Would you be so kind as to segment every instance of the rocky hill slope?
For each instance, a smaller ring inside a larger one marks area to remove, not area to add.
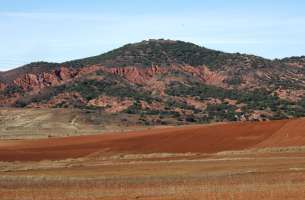
[[[92,57],[61,63],[50,63],[42,62],[32,63],[16,69],[0,73],[0,107],[59,108],[69,107],[96,110],[103,112],[118,114],[123,113],[138,115],[141,123],[151,123],[152,118],[154,123],[167,124],[169,118],[174,119],[182,123],[189,122],[201,122],[280,119],[305,116],[305,110],[305,57],[294,57],[282,59],[271,60],[251,55],[236,53],[226,53],[209,49],[190,43],[168,40],[151,40],[127,45],[104,54]]]

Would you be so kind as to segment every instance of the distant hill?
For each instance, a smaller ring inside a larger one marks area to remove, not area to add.
[[[101,55],[62,63],[52,63],[40,62],[32,63],[16,69],[0,73],[0,105],[4,107],[32,107],[36,108],[67,107],[96,110],[115,114],[126,113],[141,116],[138,123],[157,124],[178,123],[205,123],[219,121],[265,120],[301,117],[305,115],[305,57],[294,57],[282,59],[271,60],[256,56],[237,53],[228,53],[212,50],[191,43],[161,39],[144,41],[134,44],[130,44]]]

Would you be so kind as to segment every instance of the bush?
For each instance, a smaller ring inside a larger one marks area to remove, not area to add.
[[[13,85],[8,85],[0,94],[4,95],[5,96],[12,96],[12,95],[17,93],[18,94],[22,94],[20,95],[24,94],[24,92],[22,88],[20,86],[12,84]]]

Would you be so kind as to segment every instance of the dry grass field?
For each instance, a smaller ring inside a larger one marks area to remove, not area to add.
[[[146,127],[136,124],[137,116],[132,116],[123,114],[119,115],[113,115],[101,112],[90,110],[70,109],[54,108],[50,109],[46,108],[42,109],[28,108],[0,108],[0,139],[31,139],[55,137],[63,137],[81,135],[99,134],[105,132],[121,132],[142,129],[146,129]]]
[[[0,195],[2,200],[27,200],[45,200],[62,199],[66,200],[85,199],[109,199],[113,200],[126,199],[223,199],[305,199],[305,152],[273,153],[264,153],[242,154],[226,156],[194,154],[176,155],[172,154],[136,155],[129,155],[111,156],[53,161],[1,163]]]
[[[133,199],[154,200],[235,199],[239,200],[250,199],[305,199],[305,119],[283,121],[223,124],[203,126],[188,126],[173,128],[154,129],[143,131],[135,131],[128,133],[113,133],[97,135],[28,140],[0,140],[0,200],[126,200]]]

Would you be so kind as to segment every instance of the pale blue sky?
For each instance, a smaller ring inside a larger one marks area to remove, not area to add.
[[[9,69],[34,61],[49,61],[58,62],[95,55],[99,54],[128,43],[136,42],[151,38],[160,38],[189,41],[210,48],[231,52],[237,52],[254,54],[269,58],[278,58],[305,55],[305,1],[301,0],[194,0],[53,0],[0,0],[0,72]]]

